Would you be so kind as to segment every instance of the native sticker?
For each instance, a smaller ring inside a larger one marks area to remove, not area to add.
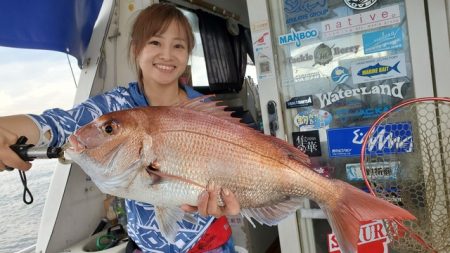
[[[392,55],[380,58],[365,60],[352,64],[351,68],[352,70],[353,83],[356,84],[389,79],[403,77],[407,75],[406,69],[405,56],[404,54],[399,54],[397,55]]]
[[[286,102],[286,107],[289,109],[293,108],[302,107],[312,106],[313,104],[313,99],[312,95],[308,95],[306,96],[294,97],[290,99],[290,100]]]
[[[338,84],[342,84],[346,82],[350,76],[349,70],[343,67],[339,66],[332,70],[331,77],[334,82]]]
[[[344,0],[344,1],[348,7],[359,10],[366,9],[370,7],[378,1],[376,0]]]
[[[324,110],[310,108],[299,112],[298,113],[294,118],[294,124],[302,130],[309,129],[309,130],[314,129],[318,129],[323,128],[329,126],[332,120],[332,115],[328,112]]]
[[[390,26],[397,24],[401,22],[399,5],[391,5],[386,7],[363,12],[353,15],[332,19],[325,20],[321,22],[321,35],[322,39],[326,39],[342,35],[365,31],[368,30],[372,30],[379,27]]]
[[[369,54],[386,51],[394,50],[403,48],[403,33],[401,27],[396,27],[368,33],[364,33],[363,36],[364,53]]]
[[[284,0],[284,11],[286,19],[286,24],[292,24],[306,21],[312,18],[320,17],[324,16],[328,14],[328,0]]]
[[[312,130],[314,131],[298,132],[293,132],[292,134],[294,146],[305,153],[306,154],[311,157],[321,156],[321,151],[319,134],[319,130]]]

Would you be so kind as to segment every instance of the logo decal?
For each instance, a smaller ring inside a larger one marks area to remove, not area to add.
[[[286,102],[286,107],[290,109],[292,108],[303,107],[312,106],[313,104],[313,100],[312,95],[309,95],[307,96],[294,97],[290,99],[290,100]]]
[[[399,5],[393,5],[387,7],[364,12],[349,16],[328,20],[323,21],[321,24],[322,39],[325,39],[337,36],[370,30],[380,27],[386,26],[390,26],[401,22],[400,15],[400,10]]]
[[[331,77],[334,82],[338,84],[342,84],[346,82],[350,76],[349,72],[346,68],[339,66],[334,69],[331,74]]]
[[[363,38],[364,52],[366,54],[370,54],[378,52],[393,50],[403,48],[403,32],[401,27],[396,27],[374,32],[366,33],[363,34]]]
[[[302,130],[305,129],[318,129],[329,126],[332,120],[332,115],[328,112],[323,110],[317,109],[306,109],[308,110],[300,111],[294,118],[294,124]]]
[[[378,1],[376,0],[344,0],[344,1],[348,7],[359,10],[366,9],[370,7]]]
[[[353,63],[351,67],[352,69],[353,83],[356,84],[381,80],[403,77],[407,74],[406,70],[405,55],[403,54],[399,54],[397,55],[392,55],[380,58],[365,60]]]
[[[398,83],[393,83],[393,87],[387,84],[380,85],[376,85],[369,87],[363,87],[352,89],[345,90],[339,89],[338,91],[332,92],[315,94],[315,96],[319,98],[320,102],[320,108],[327,106],[346,98],[363,95],[370,95],[377,94],[389,96],[403,99],[404,95],[402,93],[402,88],[405,82],[396,82]]]
[[[292,24],[297,23],[302,21],[306,21],[312,18],[324,16],[328,14],[328,5],[327,0],[284,0],[284,10],[286,18],[286,24]]]
[[[318,36],[318,30],[314,29],[303,31],[296,32],[292,27],[290,33],[279,36],[279,45],[285,45],[293,43],[295,43],[297,47],[301,47],[301,41],[311,39],[317,38]]]
[[[386,123],[385,128],[376,131],[367,143],[366,153],[370,154],[377,153],[387,154],[394,153],[407,153],[412,152],[413,146],[412,128],[410,122],[401,122],[403,123],[387,124]],[[330,157],[344,157],[359,156],[362,147],[362,143],[365,135],[369,129],[369,126],[365,126],[361,127],[357,127],[334,129],[327,130],[328,143],[329,153]],[[394,131],[389,129],[401,129],[404,131]]]
[[[344,124],[349,123],[347,122],[356,118],[361,119],[372,119],[377,117],[391,108],[389,105],[381,105],[379,106],[367,108],[339,108],[335,110],[334,111],[334,119],[338,121],[339,121],[340,124]]]
[[[319,131],[317,130],[312,130],[314,131],[298,132],[293,132],[292,134],[294,146],[302,151],[306,154],[311,157],[321,156],[321,149],[320,144]]]
[[[399,168],[400,162],[398,161],[394,161],[392,162],[380,162],[366,163],[365,165],[368,178],[379,180],[397,180],[397,173]],[[361,181],[363,180],[360,163],[353,163],[351,164],[346,164],[346,173],[348,181]]]

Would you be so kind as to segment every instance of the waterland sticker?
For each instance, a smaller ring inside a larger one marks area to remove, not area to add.
[[[389,79],[403,77],[407,75],[405,58],[405,54],[400,54],[396,55],[392,55],[380,58],[365,60],[353,63],[351,67],[352,71],[353,83],[356,84]]]
[[[314,94],[319,99],[320,103],[320,108],[324,108],[325,106],[329,106],[341,100],[357,96],[366,95],[384,95],[396,98],[404,99],[404,93],[402,88],[406,82],[397,82],[392,84],[387,84],[368,86],[361,86],[357,88],[351,89],[339,89],[335,91],[324,93]]]
[[[322,29],[321,30],[322,39],[325,39],[337,36],[342,35],[373,29],[380,27],[393,25],[401,22],[399,5],[394,5],[361,13],[353,15],[324,21],[321,24]]]
[[[320,17],[324,16],[328,14],[328,0],[284,0],[284,11],[286,19],[286,24],[292,24],[306,21],[312,18]]]
[[[397,27],[395,28],[390,28],[379,31],[372,32],[368,33],[364,33],[363,36],[364,53],[369,54],[386,51],[394,50],[403,48],[403,32],[401,27]]]

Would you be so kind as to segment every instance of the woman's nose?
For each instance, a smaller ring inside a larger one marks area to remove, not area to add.
[[[168,46],[162,46],[161,49],[159,56],[162,59],[170,59],[171,57],[171,48]]]

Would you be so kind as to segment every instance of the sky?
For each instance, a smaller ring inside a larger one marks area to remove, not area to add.
[[[58,108],[69,109],[72,105],[74,100],[76,88],[66,54],[58,52],[43,50],[20,49],[4,47],[0,47],[0,116],[28,113],[38,114],[47,109],[58,107]],[[78,81],[80,70],[77,65],[75,58],[69,56],[76,79]]]

